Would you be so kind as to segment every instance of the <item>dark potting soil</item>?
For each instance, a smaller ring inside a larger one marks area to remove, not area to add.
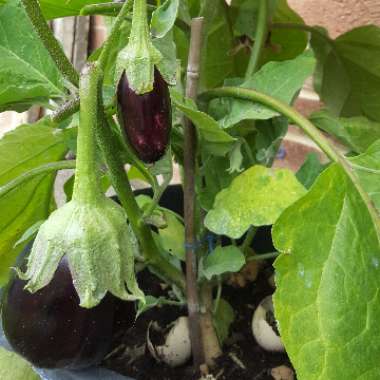
[[[235,312],[235,320],[231,326],[229,338],[225,342],[223,349],[224,353],[217,361],[216,369],[212,372],[216,380],[274,380],[270,373],[272,368],[284,365],[291,367],[288,357],[285,353],[274,353],[263,350],[256,342],[252,334],[251,327],[252,315],[259,302],[274,291],[267,282],[268,274],[267,270],[262,270],[255,282],[249,284],[245,287],[237,289],[230,286],[224,286],[222,297],[230,303]],[[155,320],[160,326],[165,326],[182,315],[186,315],[186,310],[171,306],[162,306],[147,311],[138,318],[134,325],[116,338],[112,349],[102,365],[122,374],[140,380],[198,380],[199,376],[194,375],[191,362],[184,366],[173,368],[157,362],[150,354],[146,347],[146,340],[148,325]],[[166,291],[160,281],[145,270],[139,277],[140,285],[146,293],[156,296],[165,295]]]

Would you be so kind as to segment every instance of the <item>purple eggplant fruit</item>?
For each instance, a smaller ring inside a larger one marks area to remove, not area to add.
[[[119,107],[119,113],[124,130],[130,145],[141,160],[147,163],[153,163],[163,156],[169,143],[171,124],[171,106],[168,86],[157,69],[155,67],[154,76],[154,83],[152,92],[141,95],[136,94],[130,87],[128,80],[124,72],[119,82],[117,94]]]
[[[26,282],[15,276],[8,285],[3,296],[2,305],[2,321],[4,333],[13,349],[37,367],[79,369],[94,365],[101,361],[109,349],[116,321],[115,314],[115,307],[118,301],[115,297],[109,294],[94,308],[86,309],[79,306],[79,299],[73,285],[71,275],[65,255],[59,265],[51,282],[45,287],[33,294],[24,289]]]

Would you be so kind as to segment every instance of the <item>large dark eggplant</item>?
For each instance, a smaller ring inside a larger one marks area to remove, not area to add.
[[[118,96],[119,112],[125,133],[130,145],[141,160],[147,163],[155,162],[163,156],[169,143],[171,124],[171,106],[168,86],[157,69],[154,70],[154,87],[151,92],[141,95],[136,94],[130,87],[128,80],[124,72],[119,82],[117,96]]]
[[[95,308],[86,309],[79,306],[79,299],[73,285],[66,258],[63,257],[51,282],[45,287],[33,294],[23,288],[27,284],[16,276],[11,280],[3,295],[2,304],[2,321],[4,332],[13,349],[37,367],[48,368],[58,368],[79,369],[100,363],[110,346],[114,327],[116,322],[115,309],[119,301],[109,293]]]

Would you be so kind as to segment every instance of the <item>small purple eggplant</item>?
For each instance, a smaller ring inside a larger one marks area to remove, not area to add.
[[[171,126],[171,106],[168,86],[157,69],[155,67],[154,76],[154,84],[151,92],[140,95],[136,94],[130,87],[128,80],[124,72],[119,82],[117,94],[118,98],[120,118],[126,135],[130,145],[141,160],[147,163],[152,163],[160,159],[164,154],[169,143]]]
[[[10,282],[3,296],[2,305],[2,322],[5,335],[13,349],[37,367],[79,369],[98,364],[103,358],[109,349],[115,324],[115,302],[119,300],[109,294],[94,308],[88,309],[79,306],[79,299],[75,290],[65,255],[59,265],[51,282],[45,287],[33,294],[24,289],[26,282],[15,276]]]

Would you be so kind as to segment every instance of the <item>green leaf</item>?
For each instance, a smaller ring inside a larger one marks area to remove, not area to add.
[[[153,45],[161,52],[162,58],[157,65],[158,69],[165,80],[168,84],[172,85],[176,85],[176,77],[178,68],[178,64],[176,54],[176,45],[173,40],[173,32],[171,31],[164,36],[165,37],[153,39]]]
[[[49,208],[53,190],[54,174],[42,174],[0,197],[0,208],[2,217],[0,219],[0,286],[8,280],[9,269],[18,253],[23,249],[23,243],[14,248],[15,243],[20,239],[25,231],[39,221],[46,219],[50,211]],[[0,141],[0,187],[9,181],[37,166],[62,159],[67,149],[64,140],[64,131],[52,128],[41,122],[31,125],[23,125],[8,133]]]
[[[184,226],[175,215],[169,212],[164,211],[164,215],[167,223],[167,227],[159,230],[159,235],[161,244],[164,249],[174,256],[183,261],[185,260],[185,233]]]
[[[26,230],[19,240],[15,243],[14,248],[15,248],[19,245],[26,243],[34,237],[37,233],[41,225],[43,224],[44,220],[40,220],[35,223],[29,228]]]
[[[234,39],[228,18],[227,9],[223,1],[215,0],[207,0],[204,5],[200,15],[205,17],[204,33],[205,37],[202,49],[200,81],[200,91],[211,88],[222,84],[226,78],[234,75],[234,58],[232,54]]]
[[[277,117],[267,120],[260,120],[255,123],[255,127],[258,133],[250,138],[250,145],[255,156],[257,163],[270,167],[272,165],[283,140],[288,130],[288,120],[284,117]]]
[[[263,56],[263,62],[288,60],[294,58],[300,54],[306,49],[308,42],[308,36],[304,31],[293,29],[272,29],[270,35],[270,39],[266,49],[264,49]],[[287,23],[304,24],[303,19],[293,10],[289,6],[286,0],[278,0],[276,11],[272,18],[272,23]]]
[[[63,78],[51,58],[47,51],[35,33],[33,28],[23,9],[18,1],[10,1],[0,7],[0,24],[1,28],[0,39],[0,59],[1,63],[0,68],[0,112],[7,110],[13,110],[22,111],[27,109],[34,104],[47,105],[50,98],[60,98],[64,96]]]
[[[312,186],[316,179],[322,172],[327,166],[320,163],[317,153],[312,152],[308,154],[305,161],[296,174],[296,176],[300,183],[307,189],[308,189]]]
[[[333,115],[349,117],[362,115],[374,120],[380,121],[380,109],[378,100],[380,96],[380,28],[373,25],[356,28],[340,36],[335,41],[316,33],[312,34],[311,44],[319,61],[319,68],[316,79],[317,84],[316,88],[323,101]]]
[[[217,276],[229,272],[237,272],[244,266],[245,262],[245,257],[242,251],[237,247],[232,245],[224,247],[219,246],[216,248],[203,260],[202,265],[201,275],[205,277],[207,280],[211,280],[213,276]]]
[[[163,38],[172,28],[174,24],[176,19],[179,6],[179,0],[166,0],[163,4],[156,9],[152,14],[151,23],[151,27],[153,35],[157,38]]]
[[[201,186],[196,188],[198,198],[199,198],[202,208],[207,211],[211,209],[214,203],[215,197],[221,190],[229,186],[231,182],[238,174],[237,172],[231,173],[228,172],[229,168],[229,162],[223,157],[219,157],[210,155],[203,161],[203,165],[201,169],[201,173],[203,177],[205,182],[205,186]]]
[[[355,152],[358,153],[364,153],[376,140],[380,139],[380,123],[372,121],[365,117],[361,116],[349,118],[337,118],[329,114],[325,111],[319,111],[311,115],[310,120],[318,127],[332,135],[336,136],[341,141]]]
[[[235,239],[239,238],[248,230],[251,225],[256,226],[272,225],[284,210],[304,195],[305,191],[303,187],[297,180],[292,172],[287,169],[270,169],[262,166],[256,165],[247,170],[234,179],[229,187],[221,191],[216,197],[214,205],[211,211],[209,211],[205,219],[205,224],[208,229],[213,232],[220,235],[225,235]]]
[[[182,98],[180,94],[173,90],[171,90],[171,98],[176,107],[182,112],[194,123],[200,134],[202,139],[206,141],[205,148],[211,153],[220,156],[224,156],[232,147],[236,139],[231,136],[226,132],[221,129],[219,125],[212,117],[205,113],[198,110],[194,102],[189,99]]]
[[[369,195],[378,211],[380,212],[380,140],[378,140],[363,154],[350,159],[352,166],[356,173],[363,187]]]
[[[296,94],[302,87],[305,80],[313,73],[315,66],[315,60],[309,51],[290,61],[280,62],[271,62],[262,67],[251,79],[243,83],[240,87],[251,89],[262,92],[286,103],[290,105]],[[229,102],[230,112],[218,122],[224,128],[229,128],[243,120],[253,119],[258,120],[263,120],[278,116],[277,112],[260,104],[247,101],[231,99]]]
[[[29,363],[24,359],[20,356],[13,352],[9,351],[0,346],[0,378],[6,380],[6,379],[19,380],[38,380],[41,378],[34,371]]]
[[[229,334],[230,327],[235,318],[235,314],[233,309],[231,305],[226,301],[224,299],[220,299],[215,314],[214,312],[213,321],[220,344],[222,345],[225,340]]]
[[[279,322],[281,336],[291,360],[297,371],[297,379],[302,380],[335,380],[339,379],[366,380],[374,380],[380,378],[380,370],[377,359],[380,354],[380,331],[378,321],[380,317],[380,279],[379,272],[380,254],[379,231],[367,208],[358,192],[341,168],[335,164],[324,171],[307,194],[283,213],[273,228],[273,236],[275,247],[283,253],[275,262],[277,291],[274,298],[276,317]]]

